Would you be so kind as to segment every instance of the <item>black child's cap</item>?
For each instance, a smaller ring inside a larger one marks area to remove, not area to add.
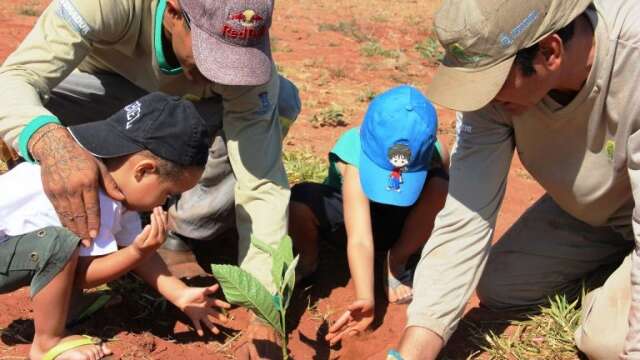
[[[171,96],[158,92],[153,92],[128,105],[105,120],[69,127],[69,131],[79,144],[95,156],[102,158],[110,158],[128,155],[147,149],[155,155],[179,165],[188,166],[204,166],[207,160],[209,148],[211,144],[212,138],[204,121],[192,103],[177,97]]]

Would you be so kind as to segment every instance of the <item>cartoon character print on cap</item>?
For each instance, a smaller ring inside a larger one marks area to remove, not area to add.
[[[409,163],[411,159],[411,151],[407,145],[403,143],[395,143],[388,151],[388,160],[393,166],[392,172],[390,172],[387,190],[399,192],[401,191],[400,187],[403,182],[402,172],[406,171],[406,167]]]

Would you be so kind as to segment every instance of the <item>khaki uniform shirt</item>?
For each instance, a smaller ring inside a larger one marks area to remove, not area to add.
[[[274,67],[270,81],[262,86],[232,86],[221,84],[198,85],[189,81],[179,69],[173,69],[166,63],[162,48],[162,19],[165,0],[54,0],[39,18],[32,30],[20,45],[6,60],[0,70],[0,135],[5,142],[18,149],[19,134],[27,123],[38,116],[51,114],[42,106],[47,101],[50,90],[76,69],[93,73],[105,72],[118,74],[144,90],[165,92],[174,95],[191,95],[196,98],[222,97],[223,106],[223,128],[227,137],[229,158],[238,181],[235,194],[238,229],[241,237],[240,253],[244,260],[242,265],[253,273],[264,283],[271,287],[269,258],[249,247],[250,233],[269,244],[277,244],[286,233],[286,220],[289,194],[288,185],[281,158],[281,137],[276,108],[278,98],[279,78]]]
[[[515,148],[525,167],[562,209],[590,225],[627,225],[631,223],[635,200],[640,200],[640,135],[640,95],[637,84],[640,77],[640,27],[636,21],[640,16],[640,2],[620,0],[596,1],[595,6],[586,12],[595,28],[596,55],[592,69],[584,86],[572,102],[563,108],[547,95],[542,102],[521,116],[513,117],[496,105],[491,104],[478,111],[457,114],[457,138],[451,161],[449,191],[445,206],[437,217],[432,235],[425,247],[414,281],[414,300],[408,310],[408,326],[421,326],[431,330],[448,340],[462,315],[465,307],[478,282],[487,258],[498,212],[504,196],[509,168]],[[640,307],[640,264],[637,249],[634,258],[634,307]],[[637,247],[640,244],[639,217],[634,215],[633,225]],[[634,321],[632,328],[638,328],[640,321]]]

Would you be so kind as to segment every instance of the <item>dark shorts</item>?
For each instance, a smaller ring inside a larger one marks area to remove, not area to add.
[[[80,239],[67,229],[59,227],[47,227],[33,232],[17,236],[12,236],[0,244],[0,293],[7,293],[29,285],[31,297],[33,297],[60,273],[78,247]]]
[[[332,238],[327,235],[344,229],[343,197],[341,191],[330,186],[322,184],[306,182],[294,185],[291,189],[291,201],[302,203],[309,207],[317,218],[321,235],[325,238]],[[414,206],[404,207],[370,202],[372,232],[376,251],[385,251],[391,248],[400,236],[406,219]],[[435,169],[430,172],[429,177],[440,177],[448,180],[448,174],[443,169]]]

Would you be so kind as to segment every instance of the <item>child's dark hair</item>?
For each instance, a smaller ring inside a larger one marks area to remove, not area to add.
[[[394,144],[388,151],[388,158],[390,159],[394,157],[395,156],[402,156],[407,159],[410,159],[411,155],[411,151],[406,144],[397,143],[399,144]]]
[[[158,175],[164,179],[171,181],[179,181],[184,174],[187,169],[193,167],[191,166],[180,165],[165,159],[159,157],[148,150],[144,150],[138,153],[141,156],[147,159],[154,160],[157,164],[157,171]]]

